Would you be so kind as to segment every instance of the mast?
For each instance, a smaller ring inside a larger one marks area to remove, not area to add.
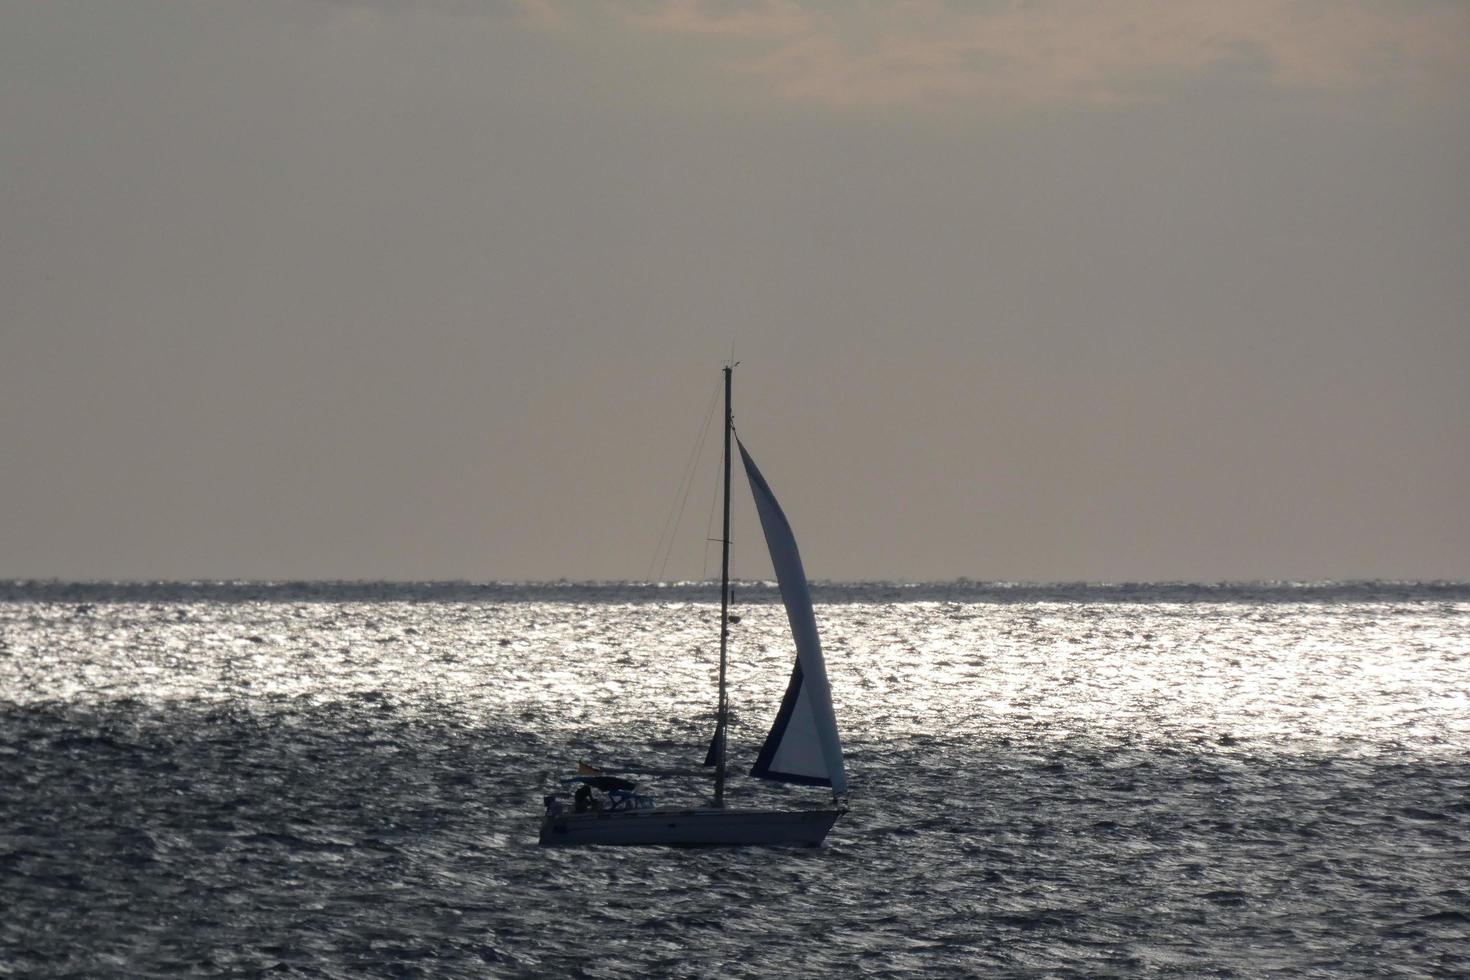
[[[728,715],[727,684],[727,657],[730,591],[729,585],[731,456],[731,434],[733,426],[731,399],[732,364],[723,368],[725,397],[724,458],[723,487],[724,491],[723,514],[720,642],[719,684],[716,735],[716,762],[714,806],[720,808],[724,806],[724,789],[726,770],[726,726]]]

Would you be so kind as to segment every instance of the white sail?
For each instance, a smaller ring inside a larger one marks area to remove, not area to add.
[[[739,447],[787,613],[798,656],[780,709],[751,774],[761,778],[811,785],[831,786],[837,795],[847,792],[841,746],[810,592],[794,536],[783,511],[743,444]]]

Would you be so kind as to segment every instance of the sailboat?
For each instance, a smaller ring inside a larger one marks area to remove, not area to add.
[[[730,613],[730,497],[734,427],[731,403],[732,364],[723,368],[725,407],[719,683],[715,729],[704,764],[714,768],[713,801],[706,807],[672,808],[647,805],[647,800],[614,788],[612,807],[569,812],[554,795],[548,796],[538,842],[544,846],[593,845],[667,845],[671,846],[790,845],[819,846],[845,809],[846,781],[841,744],[808,583],[791,528],[776,498],[743,443],[734,437],[751,490],[784,603],[796,651],[796,660],[780,708],[750,773],[757,778],[831,789],[831,805],[807,809],[776,810],[728,808],[724,805],[727,771],[726,734],[729,711],[727,680]],[[593,775],[571,779],[595,785],[609,777]]]

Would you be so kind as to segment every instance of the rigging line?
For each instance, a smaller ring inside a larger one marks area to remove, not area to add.
[[[660,567],[660,579],[668,561],[668,554],[663,558],[663,566],[659,566],[659,554],[665,551],[665,541],[667,540],[668,552],[672,551],[674,536],[677,530],[676,512],[681,517],[689,492],[714,411],[720,389],[718,383],[712,392],[700,431],[689,460],[682,471],[680,483],[661,532],[648,571],[648,580],[653,580],[655,567]]]
[[[697,464],[697,460],[701,452],[718,394],[718,386],[713,393],[697,438],[689,459],[685,465],[671,505],[649,566],[648,579],[653,581],[655,568],[660,568],[659,555],[665,552],[666,542],[668,551],[672,550],[674,536],[677,531],[676,513],[682,514],[683,506],[680,498],[687,498],[689,484],[692,478],[691,471]],[[666,553],[662,564],[666,566],[668,558]],[[662,577],[661,569],[658,577]]]
[[[716,472],[713,484],[711,502],[706,528],[704,555],[702,565],[702,579],[707,580],[711,579],[711,574],[709,570],[709,558],[710,544],[718,542],[722,543],[724,539],[714,537],[713,525],[719,502],[719,493],[721,488],[720,471],[723,465],[722,456],[715,459]],[[729,423],[732,433],[736,430],[731,416]]]
[[[707,519],[704,551],[702,563],[701,576],[702,580],[709,580],[711,577],[709,569],[709,555],[711,542],[724,540],[713,538],[713,525],[719,502],[719,493],[721,485],[718,471],[712,482],[712,493],[709,513]],[[720,458],[716,460],[717,466],[722,466],[723,462]]]
[[[659,581],[665,580],[666,567],[670,559],[677,534],[682,522],[682,517],[698,471],[699,461],[702,457],[703,451],[714,415],[715,401],[711,401],[697,445],[691,457],[684,489],[662,564],[659,571]],[[719,392],[716,388],[716,398]]]

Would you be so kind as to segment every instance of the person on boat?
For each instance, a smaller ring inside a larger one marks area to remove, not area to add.
[[[545,796],[543,800],[547,814],[553,819],[560,816],[564,810],[564,806],[558,797],[554,794]]]
[[[583,813],[593,809],[593,795],[591,787],[586,783],[582,783],[576,791],[574,795],[574,812],[579,813]]]

